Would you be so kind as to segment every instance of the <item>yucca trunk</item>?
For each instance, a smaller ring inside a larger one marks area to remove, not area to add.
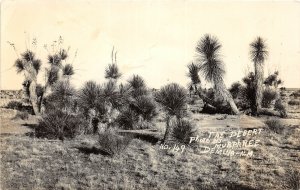
[[[167,116],[166,121],[166,129],[163,141],[164,143],[170,140],[171,140],[173,135],[172,134],[173,132],[174,122],[173,122],[176,118],[176,116]]]
[[[36,91],[37,83],[37,74],[33,67],[32,68],[32,64],[26,64],[25,67],[25,77],[29,82],[30,80],[29,89],[29,99],[33,109],[34,113],[36,116],[40,116],[40,111],[39,106],[38,99]]]
[[[263,91],[263,77],[264,71],[263,64],[261,63],[256,62],[255,65],[255,97],[255,110],[256,114],[258,114],[262,107],[261,105],[262,101]]]
[[[37,85],[35,80],[31,81],[29,88],[30,96],[30,98],[29,96],[31,104],[32,105],[34,113],[36,116],[40,116],[40,111],[38,102],[38,98],[36,92],[36,87]]]
[[[228,103],[230,107],[232,112],[234,115],[238,115],[239,113],[239,111],[234,101],[232,96],[228,90],[227,91],[226,85],[225,85],[223,80],[215,82],[215,88],[216,92],[220,97],[221,98],[226,102]]]

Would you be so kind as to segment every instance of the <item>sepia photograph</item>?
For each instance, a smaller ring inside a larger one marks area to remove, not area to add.
[[[300,1],[291,0],[281,1],[270,1],[138,0],[2,0],[0,12],[0,160],[0,190],[295,190],[300,190]]]

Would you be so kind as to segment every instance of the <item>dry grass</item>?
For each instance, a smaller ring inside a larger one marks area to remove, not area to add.
[[[28,120],[12,119],[16,114],[16,110],[1,109],[0,153],[1,184],[0,189],[125,189],[228,189],[256,189],[277,190],[290,189],[287,184],[289,180],[296,181],[298,175],[288,175],[293,167],[296,172],[300,169],[299,165],[300,157],[299,151],[300,147],[300,119],[279,119],[284,127],[284,133],[270,133],[267,129],[257,138],[261,140],[261,146],[249,148],[255,152],[252,158],[222,156],[213,154],[201,154],[198,149],[186,148],[183,153],[160,149],[160,142],[151,143],[144,140],[135,138],[119,156],[113,157],[106,154],[102,149],[97,135],[87,135],[79,136],[72,140],[65,141],[40,139],[24,135],[30,130],[22,126],[26,123],[37,123],[30,114]],[[265,118],[255,118],[247,116],[209,115],[190,113],[189,119],[195,123],[200,138],[207,136],[209,132],[226,132],[239,129],[268,128],[264,123]],[[165,124],[163,115],[159,115],[153,123],[159,134],[163,136]],[[249,136],[242,139],[249,139]]]

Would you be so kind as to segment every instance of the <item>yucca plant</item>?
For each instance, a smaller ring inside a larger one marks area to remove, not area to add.
[[[262,106],[263,89],[264,71],[264,62],[266,59],[268,55],[267,47],[265,42],[261,37],[257,37],[250,45],[250,55],[252,62],[253,60],[255,71],[255,111],[257,115]]]
[[[64,79],[60,76],[67,76],[69,80],[69,78],[74,74],[74,70],[72,64],[67,64],[68,52],[64,49],[62,49],[60,45],[62,44],[62,38],[60,37],[58,41],[60,46],[56,46],[56,41],[52,44],[53,48],[53,53],[50,53],[46,47],[49,54],[47,59],[49,64],[48,68],[46,68],[46,80],[45,84],[40,91],[40,96],[35,93],[38,87],[37,82],[37,76],[41,68],[42,63],[40,59],[37,59],[35,54],[32,50],[28,49],[23,53],[20,56],[15,62],[15,66],[17,70],[17,73],[24,73],[25,79],[23,84],[25,93],[28,97],[29,100],[32,105],[35,114],[40,115],[43,101],[44,97],[48,95],[48,86],[53,87],[59,80]],[[35,47],[38,42],[34,38],[32,43]],[[14,49],[17,54],[16,48],[13,43],[9,43]]]
[[[169,140],[172,136],[173,128],[172,130],[172,125],[170,125],[170,121],[172,117],[176,117],[178,119],[182,117],[186,114],[187,97],[187,93],[185,89],[185,88],[175,83],[171,83],[163,87],[156,93],[155,94],[155,100],[162,105],[167,114],[166,121],[166,131],[164,137],[164,141],[165,141]]]
[[[105,78],[108,79],[114,79],[116,80],[120,78],[122,74],[121,74],[117,65],[118,64],[113,63],[111,64],[109,64],[107,68],[105,70]]]
[[[198,86],[201,82],[199,74],[200,69],[199,68],[196,64],[192,63],[187,66],[189,71],[188,74],[188,76],[191,80],[191,84],[190,88],[191,86],[196,92],[198,91],[197,84]]]
[[[146,95],[147,93],[147,88],[144,80],[141,76],[137,75],[133,75],[128,81],[128,83],[131,89],[131,94],[134,98],[139,96]]]
[[[28,91],[29,99],[34,111],[34,114],[38,116],[40,115],[39,103],[38,102],[38,97],[36,93],[37,81],[37,76],[39,72],[41,66],[41,62],[40,60],[36,58],[35,53],[30,50],[26,50],[25,52],[21,54],[21,58],[19,58],[15,61],[15,65],[14,66],[16,67],[17,73],[24,73],[25,79],[28,83]]]
[[[87,81],[79,91],[78,96],[78,104],[80,108],[81,108],[85,116],[88,117],[88,112],[89,114],[90,109],[95,109],[96,104],[99,100],[99,97],[101,97],[103,92],[103,90],[101,86],[95,82],[93,81]]]
[[[220,58],[220,53],[221,45],[217,38],[209,35],[206,35],[202,38],[201,38],[196,47],[196,51],[198,56],[197,60],[199,65],[199,68],[204,77],[206,81],[211,82],[214,86],[215,91],[219,97],[229,104],[233,114],[237,114],[240,112],[239,111],[231,95],[228,91],[226,87],[223,79],[225,74],[224,64]]]
[[[46,97],[45,101],[46,103],[46,113],[50,111],[51,110],[61,110],[64,112],[72,113],[74,108],[75,98],[76,92],[75,88],[71,85],[69,81],[58,81],[52,88],[52,93]]]
[[[140,96],[136,98],[135,101],[132,102],[130,108],[136,112],[137,114],[141,115],[143,119],[147,121],[151,121],[157,114],[156,109],[156,104],[152,97],[148,96]]]

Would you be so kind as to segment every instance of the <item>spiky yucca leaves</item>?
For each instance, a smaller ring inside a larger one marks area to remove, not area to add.
[[[118,79],[120,78],[122,74],[121,74],[117,65],[118,64],[112,63],[114,64],[109,64],[107,68],[105,70],[105,78],[108,79]]]
[[[156,110],[156,106],[155,102],[151,97],[147,96],[140,96],[135,99],[135,101],[131,104],[130,108],[136,112],[138,114],[142,116],[144,120],[151,121],[157,114]]]
[[[29,62],[35,59],[35,53],[29,50],[26,50],[25,52],[21,54],[22,59],[27,62]]]
[[[19,73],[23,72],[25,68],[24,67],[23,61],[19,59],[18,58],[15,62],[14,67],[15,65],[17,73]]]
[[[46,114],[44,114],[38,124],[38,127],[35,128],[35,135],[38,137],[52,139],[61,139],[59,140],[70,139],[76,137],[76,135],[80,134],[82,129],[86,124],[86,122],[81,115],[76,115],[60,110],[51,110]]]
[[[268,55],[267,47],[264,40],[261,37],[257,37],[250,45],[250,56],[252,61],[256,64],[263,64],[263,63],[266,59]]]
[[[37,73],[37,75],[41,67],[41,60],[37,59],[36,59],[32,61],[32,65],[35,70],[36,70]]]
[[[61,49],[59,52],[59,56],[61,60],[66,60],[68,58],[68,54],[66,50],[65,49]]]
[[[175,139],[181,143],[185,144],[189,144],[190,138],[190,137],[195,136],[197,131],[193,125],[192,124],[192,123],[187,120],[182,119],[178,119],[173,125],[174,125],[173,136]]]
[[[148,92],[147,89],[144,79],[138,75],[133,75],[133,77],[132,78],[128,80],[129,85],[131,89],[131,95],[135,98],[139,96],[146,95],[147,95]]]
[[[238,114],[239,112],[231,95],[228,91],[223,80],[225,72],[224,65],[221,59],[220,58],[220,51],[221,45],[216,37],[211,36],[207,34],[202,38],[201,38],[196,47],[196,50],[198,57],[197,61],[199,62],[199,68],[203,75],[205,79],[209,82],[213,83],[217,96],[222,99],[229,104],[231,109],[234,114]]]
[[[74,75],[74,69],[72,65],[70,64],[66,64],[62,69],[63,75],[66,76],[70,76]]]
[[[266,46],[265,42],[261,37],[257,37],[250,45],[250,55],[251,59],[254,63],[255,73],[255,82],[256,88],[255,97],[256,99],[255,104],[255,108],[256,114],[258,114],[260,109],[261,109],[262,100],[263,92],[263,86],[264,66],[264,62],[266,59],[268,55],[267,47]]]
[[[132,78],[128,80],[128,82],[133,89],[137,89],[142,88],[146,86],[145,83],[144,79],[138,75],[133,75],[133,76]]]
[[[185,112],[185,108],[187,101],[187,93],[184,87],[182,87],[174,82],[163,87],[156,93],[155,94],[155,100],[163,106],[165,110],[169,115],[181,117],[183,116]]]
[[[255,76],[253,72],[250,72],[247,76],[242,79],[245,85],[242,86],[241,89],[240,95],[241,99],[241,105],[242,109],[250,109],[253,114],[255,111]]]
[[[201,82],[200,80],[199,73],[200,69],[196,64],[192,63],[188,65],[189,72],[188,75],[190,78],[192,82],[192,84],[196,85],[195,86]]]
[[[55,55],[48,55],[48,63],[52,64],[51,65],[60,67],[61,65],[61,59],[59,55],[57,54],[53,54]]]
[[[264,83],[267,87],[272,86],[274,86],[275,88],[279,87],[277,86],[283,83],[283,81],[277,76],[279,76],[279,72],[277,71],[275,71],[274,74],[269,75],[264,81]]]
[[[71,113],[75,110],[73,110],[75,101],[74,102],[75,98],[76,92],[75,88],[71,85],[69,81],[58,81],[52,88],[52,92],[46,99],[46,108],[47,112],[50,110],[61,110],[65,112]]]
[[[93,81],[89,81],[85,83],[83,87],[79,92],[78,97],[78,101],[79,107],[83,109],[85,115],[87,116],[89,110],[95,108],[97,102],[99,97],[101,96],[103,90],[102,87],[95,82]]]
[[[103,85],[103,95],[104,101],[111,104],[112,106],[112,108],[119,109],[122,105],[123,101],[122,98],[123,98],[118,89],[116,82],[112,80],[109,80],[108,82]]]
[[[213,83],[218,83],[223,80],[223,79],[225,72],[224,66],[220,58],[220,51],[221,45],[216,37],[210,36],[211,35],[206,35],[202,38],[201,38],[196,47],[196,51],[198,54],[199,68],[206,80]]]

